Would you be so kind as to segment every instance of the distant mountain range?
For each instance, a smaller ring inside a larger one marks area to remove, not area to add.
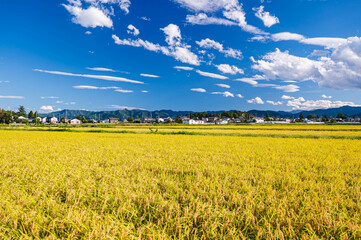
[[[175,118],[179,115],[184,116],[193,111],[184,111],[162,110],[157,111],[135,110],[126,110],[106,111],[101,111],[97,112],[93,111],[77,110],[63,110],[55,112],[44,114],[40,114],[41,117],[50,117],[54,116],[59,118],[64,117],[71,118],[75,118],[78,116],[83,116],[87,119],[94,119],[101,120],[106,119],[110,117],[118,117],[121,119],[125,119],[129,117],[138,118],[159,118],[166,118],[168,117]],[[361,107],[355,107],[345,106],[340,108],[320,109],[309,111],[290,112],[280,111],[274,111],[252,110],[248,112],[258,117],[265,117],[268,112],[271,117],[287,117],[291,118],[293,117],[297,118],[301,112],[302,112],[305,117],[310,114],[322,116],[326,115],[329,116],[336,116],[340,113],[355,117],[361,117]],[[208,111],[214,113],[221,113],[225,111]]]

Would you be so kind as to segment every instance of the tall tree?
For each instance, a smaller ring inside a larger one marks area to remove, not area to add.
[[[19,115],[25,117],[26,117],[26,111],[24,106],[20,105],[18,111],[19,111]]]
[[[34,115],[33,111],[30,111],[28,115],[28,118],[34,118],[35,115]]]
[[[303,121],[304,117],[303,113],[300,113],[299,118],[301,121],[302,119]]]
[[[37,111],[36,111],[34,115],[35,118],[39,117],[39,115]]]

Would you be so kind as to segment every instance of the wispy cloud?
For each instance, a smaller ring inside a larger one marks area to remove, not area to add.
[[[180,70],[191,71],[195,69],[193,67],[181,66],[175,66],[174,68],[178,70]]]
[[[190,89],[191,91],[204,93],[205,91],[206,93],[206,90],[202,88],[194,88]]]
[[[45,98],[44,96],[39,98],[44,99],[58,99],[59,97],[52,96],[46,97]]]
[[[98,71],[113,72],[119,72],[117,71],[112,69],[100,67],[87,67],[86,69],[94,71]]]
[[[111,109],[126,110],[124,109],[131,110],[144,110],[146,109],[140,108],[126,106],[114,105],[107,105],[104,107]]]
[[[150,74],[146,74],[142,73],[139,75],[143,77],[156,78],[160,78],[160,76]]]
[[[226,84],[214,84],[216,85],[223,88],[228,88],[229,90],[230,86]]]
[[[196,72],[200,75],[212,78],[220,79],[225,80],[229,78],[218,74],[217,74],[206,72],[202,72],[204,71],[197,70]]]
[[[23,99],[26,97],[22,96],[4,96],[0,95],[0,99]]]
[[[119,89],[115,90],[116,92],[125,93],[133,93],[133,90],[126,90],[122,89]]]
[[[234,94],[231,93],[227,91],[223,92],[213,92],[210,94],[223,95],[225,97],[234,97]]]
[[[38,69],[34,69],[34,71],[51,74],[67,76],[79,77],[96,79],[108,81],[123,82],[133,83],[140,84],[144,84],[144,82],[133,80],[128,79],[120,77],[108,76],[97,75],[81,74],[77,74],[64,72],[56,71],[51,71]]]

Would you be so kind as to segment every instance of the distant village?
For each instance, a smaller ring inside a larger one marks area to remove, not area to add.
[[[272,117],[267,113],[265,117],[261,117],[255,116],[246,112],[235,111],[231,112],[215,113],[209,113],[205,112],[199,113],[190,113],[185,116],[180,115],[175,118],[167,117],[169,118],[151,118],[143,118],[135,119],[132,117],[122,118],[116,117],[112,117],[105,119],[87,119],[84,117],[79,116],[75,118],[69,119],[65,117],[56,117],[55,114],[51,117],[40,117],[37,112],[34,113],[31,111],[27,114],[23,106],[20,107],[18,112],[5,111],[0,109],[0,123],[7,124],[31,124],[35,125],[44,124],[67,124],[71,125],[90,124],[169,124],[173,123],[193,125],[212,125],[210,124],[220,125],[244,123],[253,124],[284,124],[299,123],[314,124],[337,123],[360,123],[361,119],[358,117],[349,117],[346,115],[340,113],[335,117],[311,115],[305,117],[302,112],[295,118],[288,118]]]

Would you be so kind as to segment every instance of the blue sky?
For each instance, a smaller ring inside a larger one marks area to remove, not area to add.
[[[208,110],[252,109],[275,110],[309,110],[319,108],[339,107],[346,105],[361,106],[360,94],[361,82],[361,25],[361,1],[356,0],[340,1],[333,0],[251,1],[225,0],[63,0],[56,1],[39,0],[1,0],[0,5],[0,108],[14,109],[23,104],[29,109],[45,112],[66,109],[107,110],[139,108],[150,110],[168,109],[201,111]]]

